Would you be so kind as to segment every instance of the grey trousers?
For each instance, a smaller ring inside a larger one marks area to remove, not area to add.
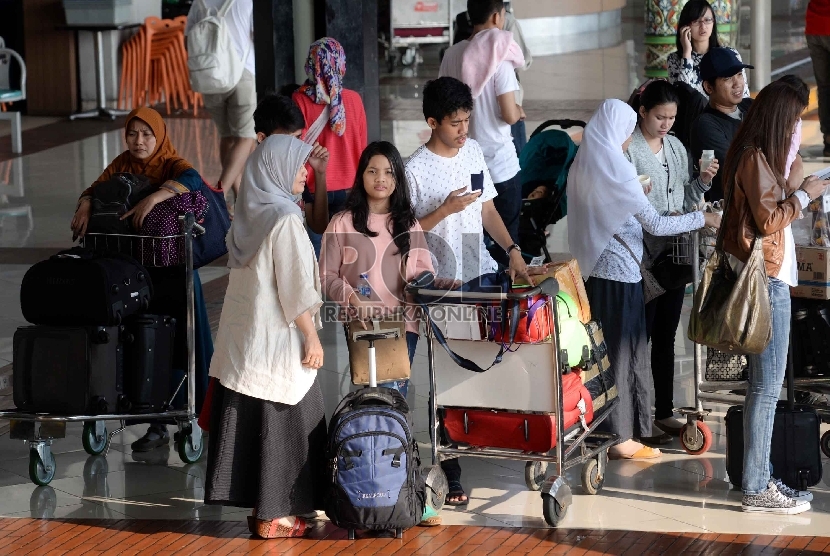
[[[600,427],[619,436],[621,442],[634,438],[650,437],[652,433],[651,411],[653,402],[653,388],[646,331],[645,307],[642,283],[627,283],[592,277],[585,283],[593,320],[601,322],[611,367],[614,371],[619,400],[615,409]]]

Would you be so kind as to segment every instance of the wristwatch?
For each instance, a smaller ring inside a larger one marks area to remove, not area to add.
[[[511,252],[515,249],[520,250],[520,246],[518,244],[514,243],[505,249],[505,253],[509,256]]]

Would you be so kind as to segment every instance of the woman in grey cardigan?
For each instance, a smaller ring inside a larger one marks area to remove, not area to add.
[[[650,190],[646,191],[648,199],[660,215],[667,216],[691,212],[703,202],[703,198],[718,170],[717,159],[697,178],[690,180],[687,153],[679,139],[668,134],[676,118],[678,98],[674,89],[667,81],[657,80],[647,85],[638,96],[633,97],[633,107],[638,114],[638,123],[625,156],[634,164],[639,175],[648,175],[651,179]],[[646,305],[646,330],[651,342],[651,363],[655,394],[655,425],[662,433],[640,440],[646,443],[663,444],[671,441],[671,436],[678,436],[683,423],[673,417],[674,344],[685,293],[685,284],[667,291]],[[650,269],[660,255],[671,249],[671,237],[656,237],[644,231],[644,248],[643,265]]]

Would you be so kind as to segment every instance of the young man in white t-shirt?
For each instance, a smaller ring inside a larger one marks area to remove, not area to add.
[[[497,265],[484,245],[483,236],[485,229],[505,252],[509,260],[511,277],[527,283],[533,283],[518,246],[514,243],[493,203],[497,195],[480,147],[476,141],[467,137],[473,102],[470,87],[455,79],[444,77],[428,82],[423,92],[424,116],[433,132],[429,141],[415,152],[406,164],[406,175],[416,216],[425,233],[433,260],[436,276],[466,281],[497,270]],[[457,458],[440,463],[450,484],[447,505],[466,505],[468,499],[460,484],[461,471]]]
[[[514,242],[518,240],[519,217],[521,207],[521,186],[519,161],[513,142],[511,126],[524,118],[524,112],[515,100],[520,88],[513,65],[506,60],[495,65],[495,72],[488,77],[480,95],[474,99],[475,110],[470,120],[469,134],[480,146],[498,195],[494,203]],[[504,29],[505,7],[503,0],[468,0],[468,14],[473,27],[473,36],[489,29]],[[471,40],[464,40],[448,49],[444,55],[439,74],[462,80],[462,65],[478,63],[486,65],[491,62],[465,59],[465,52]]]

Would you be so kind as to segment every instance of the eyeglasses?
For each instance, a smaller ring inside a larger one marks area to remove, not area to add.
[[[705,26],[709,26],[713,24],[714,23],[714,19],[710,17],[706,17],[708,18],[704,18],[697,20],[694,21],[690,24],[698,27]]]

